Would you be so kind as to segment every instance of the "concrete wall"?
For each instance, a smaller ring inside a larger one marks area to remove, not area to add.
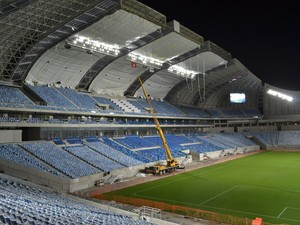
[[[0,143],[9,143],[18,142],[22,142],[22,130],[0,130]]]

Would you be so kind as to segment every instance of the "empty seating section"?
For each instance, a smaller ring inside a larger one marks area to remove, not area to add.
[[[180,151],[184,149],[178,144],[169,141],[167,144],[170,150],[173,157],[180,157],[186,155]],[[160,137],[158,136],[146,136],[145,139],[151,142],[156,146],[160,146],[163,147],[162,141]]]
[[[153,108],[157,114],[166,114],[178,116],[183,116],[183,112],[179,109],[178,109],[174,106],[166,102],[165,102],[158,100],[150,100]],[[141,112],[147,112],[146,108],[147,109],[149,109],[149,106],[146,100],[147,99],[131,99],[133,100],[128,100],[131,104],[138,108]]]
[[[111,101],[113,102],[121,108],[124,112],[129,113],[140,113],[141,111],[140,109],[136,107],[128,101],[124,99],[112,99]]]
[[[5,107],[23,107],[25,108],[34,105],[34,103],[25,95],[22,92],[19,88],[4,86],[0,86],[0,106]]]
[[[241,117],[245,117],[245,114],[239,109],[223,109],[221,110],[223,115],[225,116],[223,117],[230,118]]]
[[[196,142],[194,143],[196,144],[185,145],[184,147],[193,151],[199,152],[201,153],[213,151],[222,150],[226,148],[224,145],[222,147],[218,142],[218,144],[208,138],[206,134],[205,136],[204,133],[198,133],[193,134],[189,134],[188,137]]]
[[[14,144],[0,144],[0,158],[19,164],[26,167],[34,168],[40,171],[55,174],[53,175],[63,176],[63,174],[33,156],[22,149],[18,146]]]
[[[57,88],[57,90],[73,103],[79,107],[81,109],[97,109],[96,103],[98,103],[92,97],[87,94],[77,92],[76,90],[68,88]]]
[[[130,167],[128,166],[133,166],[142,164],[142,162],[121,152],[116,150],[111,147],[104,144],[105,143],[97,142],[94,142],[90,143],[86,143],[87,147],[88,146],[95,151],[108,157],[121,164]]]
[[[147,163],[151,162],[152,161],[139,154],[133,151],[132,151],[126,147],[104,136],[101,138],[105,144],[111,147],[116,150],[121,152],[133,158],[142,162]]]
[[[149,106],[145,98],[131,99],[114,99],[98,96],[93,96],[87,93],[80,93],[74,89],[61,87],[38,86],[27,85],[33,92],[46,102],[46,105],[37,105],[30,100],[18,87],[0,86],[0,107],[9,107],[28,108],[50,110],[75,111],[82,112],[88,112],[92,111],[108,113],[114,111],[118,113],[137,114],[149,114]],[[203,109],[186,106],[176,106],[164,101],[153,99],[151,102],[154,109],[158,115],[165,115],[181,117],[183,116],[190,117],[209,118],[207,117],[222,118],[249,117],[259,116],[260,118],[261,115],[258,109]],[[62,121],[51,120],[50,123],[58,123]],[[86,121],[86,123],[93,123],[93,121]]]
[[[224,116],[223,112],[221,110],[217,109],[207,109],[206,111],[212,116],[210,117],[219,118],[223,118]]]
[[[166,139],[171,141],[177,144],[181,144],[192,143],[193,141],[184,135],[180,135],[166,134],[165,137]]]
[[[17,118],[13,117],[0,117],[0,123],[12,123],[19,122],[21,121]]]
[[[300,131],[281,131],[279,132],[278,145],[293,146],[300,146]]]
[[[94,99],[99,103],[103,105],[105,105],[109,106],[109,110],[111,109],[115,111],[123,111],[120,107],[109,99],[103,97],[97,96],[93,96]]]
[[[68,176],[72,178],[76,178],[93,174],[101,172],[101,171],[72,155],[60,148],[53,144],[49,142],[37,142],[35,143],[24,143],[20,144],[21,146],[41,160],[44,161],[61,172]]]
[[[209,134],[208,139],[214,141],[213,143],[224,148],[236,148],[240,147],[251,146],[256,145],[253,143],[241,134],[237,133],[216,133],[211,135],[210,136]]]
[[[122,165],[93,150],[87,146],[86,146],[80,145],[82,146],[68,146],[64,147],[65,150],[81,159],[95,167],[105,172],[114,170],[119,169],[123,167]]]
[[[152,148],[154,149],[139,150],[137,151],[141,154],[150,159],[152,160],[150,161],[157,161],[166,159],[166,154],[164,149],[162,148]],[[174,155],[173,157],[175,157]]]
[[[44,86],[34,86],[28,85],[28,87],[44,100],[47,104],[48,106],[52,106],[62,108],[66,108],[77,109],[79,108],[75,105],[63,95],[59,92],[58,93],[57,88]]]
[[[91,225],[106,224],[138,225],[150,225],[151,223],[141,220],[136,220],[129,216],[115,213],[104,210],[96,206],[92,206],[72,199],[66,195],[61,195],[38,187],[34,187],[8,178],[0,177],[0,224],[14,225],[27,224],[46,224],[50,225],[63,224],[87,224]]]
[[[100,141],[97,137],[93,137],[87,136],[83,138],[88,142],[100,142]]]
[[[81,144],[84,142],[80,139],[82,138],[77,137],[73,137],[71,138],[66,138],[66,141],[70,144]]]
[[[60,139],[61,138],[56,137],[55,136],[52,140],[55,144],[60,145],[66,144]]]
[[[253,116],[261,117],[261,114],[258,109],[244,109],[242,110],[246,116],[254,117]]]
[[[266,145],[276,145],[277,143],[276,144],[277,131],[251,131],[253,132],[249,132],[260,141]]]
[[[184,114],[181,110],[170,104],[166,102],[157,100],[156,100],[152,101],[152,102],[154,109],[159,108],[160,113],[169,114],[169,115],[178,116],[183,116]]]
[[[159,136],[143,136],[130,135],[122,138],[111,139],[104,136],[100,138],[94,137],[85,137],[84,140],[78,137],[68,138],[64,141],[59,138],[53,138],[51,142],[39,141],[41,142],[24,142],[20,144],[0,144],[0,157],[6,160],[56,175],[61,176],[66,176],[74,179],[80,177],[138,165],[164,159],[166,158],[166,154]],[[193,134],[182,134],[178,135],[168,134],[165,135],[168,146],[174,158],[186,156],[183,150],[189,150],[202,153],[226,149],[257,145],[240,133],[215,133],[211,134],[201,133],[195,133]],[[283,145],[300,145],[300,132],[292,131],[290,132],[281,132],[279,139],[279,143]],[[275,143],[276,135],[276,131],[272,132],[252,132],[257,138],[267,143]],[[57,146],[62,144],[62,148]],[[68,143],[73,145],[66,145]]]
[[[185,111],[186,116],[193,117],[207,118],[210,117],[208,113],[204,110],[199,108],[193,107],[184,106],[180,106],[180,108],[184,113]]]
[[[137,136],[136,136],[130,135],[132,136],[127,136],[118,138],[114,138],[114,140],[127,147],[131,149],[137,149],[141,148],[154,147],[155,145],[153,143],[146,140],[141,137]]]

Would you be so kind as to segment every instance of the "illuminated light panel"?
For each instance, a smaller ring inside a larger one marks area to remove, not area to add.
[[[271,89],[270,89],[266,92],[269,94],[273,96],[279,97],[280,98],[284,100],[286,100],[290,102],[293,101],[293,97],[289,96],[279,92],[275,91]]]
[[[110,44],[103,42],[97,41],[99,40],[94,40],[88,37],[79,35],[74,35],[66,40],[66,42],[70,45],[85,49],[89,50],[93,52],[97,52],[108,55],[116,56],[120,53],[120,49],[119,45],[115,44]]]
[[[153,58],[145,55],[134,53],[133,54],[132,52],[127,55],[127,60],[132,61],[130,62],[135,62],[139,64],[141,64],[147,66],[151,68],[155,68],[159,69],[163,66],[162,65],[164,62],[158,59]]]
[[[174,73],[175,74],[184,78],[194,79],[196,75],[197,73],[198,75],[198,72],[190,70],[188,70],[182,67],[177,65],[174,65],[168,68],[168,72]]]

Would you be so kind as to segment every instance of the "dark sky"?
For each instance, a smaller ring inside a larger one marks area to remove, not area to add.
[[[232,57],[236,58],[240,61],[254,74],[264,82],[284,89],[300,91],[300,5],[300,1],[296,0],[273,1],[269,0],[208,0],[204,1],[198,0],[138,0],[163,14],[167,17],[167,22],[174,20],[204,37],[205,40],[209,40],[215,43],[227,51],[231,53]]]

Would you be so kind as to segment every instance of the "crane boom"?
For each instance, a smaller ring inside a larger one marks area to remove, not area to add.
[[[142,88],[143,93],[149,106],[154,122],[157,130],[162,141],[162,143],[166,153],[166,157],[167,165],[170,166],[175,166],[177,163],[177,161],[173,158],[170,150],[167,143],[166,139],[160,126],[159,122],[157,118],[153,106],[152,108],[152,104],[145,89],[142,81],[140,77],[138,78]]]

